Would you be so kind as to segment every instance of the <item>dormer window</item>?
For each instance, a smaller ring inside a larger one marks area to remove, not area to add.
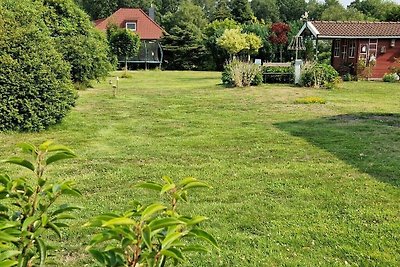
[[[136,22],[126,22],[126,29],[132,31],[136,31]]]

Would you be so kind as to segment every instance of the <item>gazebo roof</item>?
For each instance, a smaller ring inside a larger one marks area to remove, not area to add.
[[[376,22],[342,21],[307,21],[303,26],[297,35],[298,36],[302,35],[305,30],[308,29],[314,37],[321,39],[352,38],[400,38],[400,22]]]

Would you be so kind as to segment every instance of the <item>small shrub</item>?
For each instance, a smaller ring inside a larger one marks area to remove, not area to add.
[[[399,75],[396,73],[389,73],[391,74],[386,74],[383,76],[383,80],[384,82],[388,82],[393,83],[399,81]]]
[[[247,62],[243,62],[235,59],[226,64],[224,67],[224,70],[222,74],[222,81],[224,85],[236,87],[241,87],[260,84],[260,79],[262,82],[262,76],[261,67],[255,64]]]
[[[166,196],[168,205],[155,202],[145,206],[135,200],[130,208],[121,214],[108,213],[94,218],[85,226],[99,227],[103,230],[93,237],[88,250],[97,261],[103,266],[127,266],[160,267],[165,266],[170,262],[174,262],[170,266],[175,266],[185,259],[184,254],[190,251],[207,252],[209,248],[197,243],[197,239],[201,239],[218,248],[216,240],[208,233],[200,229],[199,224],[207,218],[200,216],[189,216],[181,215],[178,211],[178,201],[188,202],[188,189],[191,189],[209,186],[193,178],[186,178],[176,184],[170,177],[163,177],[165,184],[150,182],[139,183],[136,187],[158,191],[159,195]]]
[[[342,78],[343,81],[357,81],[357,77],[350,74],[351,73],[347,73],[343,75]]]
[[[251,85],[257,86],[262,84],[263,82],[263,73],[261,72],[257,72],[257,73],[252,82]]]
[[[127,79],[134,77],[130,74],[126,72],[124,72],[121,76],[121,78],[126,79]]]
[[[374,63],[372,62],[368,64],[366,60],[364,59],[360,59],[357,64],[357,79],[361,80],[362,79],[367,80],[372,76],[372,72],[374,65]]]
[[[75,157],[75,154],[68,148],[64,146],[54,144],[48,141],[37,147],[31,144],[23,143],[18,145],[22,151],[30,156],[32,160],[19,157],[12,157],[1,162],[18,165],[30,171],[33,177],[20,177],[12,178],[6,174],[0,174],[0,248],[0,266],[12,266],[17,265],[21,267],[40,266],[45,266],[46,260],[48,256],[48,252],[51,248],[49,232],[54,232],[60,239],[62,236],[61,227],[69,227],[65,220],[75,218],[68,212],[80,208],[66,204],[59,204],[59,197],[63,195],[81,196],[80,192],[74,188],[74,183],[69,181],[63,181],[59,183],[50,183],[49,179],[44,176],[45,171],[49,165],[61,160]],[[59,207],[55,207],[55,203],[58,203]]]
[[[336,83],[339,76],[338,72],[331,66],[326,64],[311,63],[309,64],[305,64],[303,68],[301,80],[302,81],[302,85],[308,87],[316,87],[318,88],[323,87],[329,84],[330,83]]]
[[[400,76],[400,58],[395,58],[396,65],[389,68],[392,74],[393,73],[398,73],[396,74]]]
[[[297,104],[326,104],[326,100],[320,97],[312,96],[310,97],[305,97],[296,99],[294,103]]]

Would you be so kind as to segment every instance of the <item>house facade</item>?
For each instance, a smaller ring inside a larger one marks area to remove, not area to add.
[[[128,8],[121,8],[113,14],[110,17],[94,21],[95,27],[100,30],[106,32],[108,25],[113,24],[131,31],[137,33],[141,40],[141,46],[138,54],[136,57],[127,59],[129,63],[144,64],[146,69],[149,64],[157,64],[161,65],[163,58],[162,48],[160,44],[160,39],[164,36],[165,32],[161,26],[154,21],[154,8],[150,8],[148,15],[142,9]],[[121,58],[121,62],[126,60]]]
[[[395,59],[400,57],[400,22],[362,22],[340,21],[307,21],[296,36],[312,36],[316,41],[316,46],[318,50],[318,40],[332,40],[331,64],[342,75],[347,73],[356,74],[357,69],[357,65],[362,59],[368,65],[374,66],[372,68],[371,78],[379,79],[383,77],[385,73],[390,73],[390,68],[396,65]]]

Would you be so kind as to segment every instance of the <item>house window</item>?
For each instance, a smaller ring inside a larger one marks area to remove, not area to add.
[[[126,29],[132,31],[136,31],[136,22],[126,22]]]
[[[346,59],[347,57],[347,50],[348,40],[344,40],[343,42],[342,51],[342,59]]]
[[[356,44],[355,40],[350,40],[349,43],[349,58],[354,58],[355,56],[355,52]]]
[[[395,47],[395,43],[396,41],[397,40],[393,39],[391,41],[390,47]]]
[[[339,57],[340,55],[340,40],[334,40],[334,57]]]

